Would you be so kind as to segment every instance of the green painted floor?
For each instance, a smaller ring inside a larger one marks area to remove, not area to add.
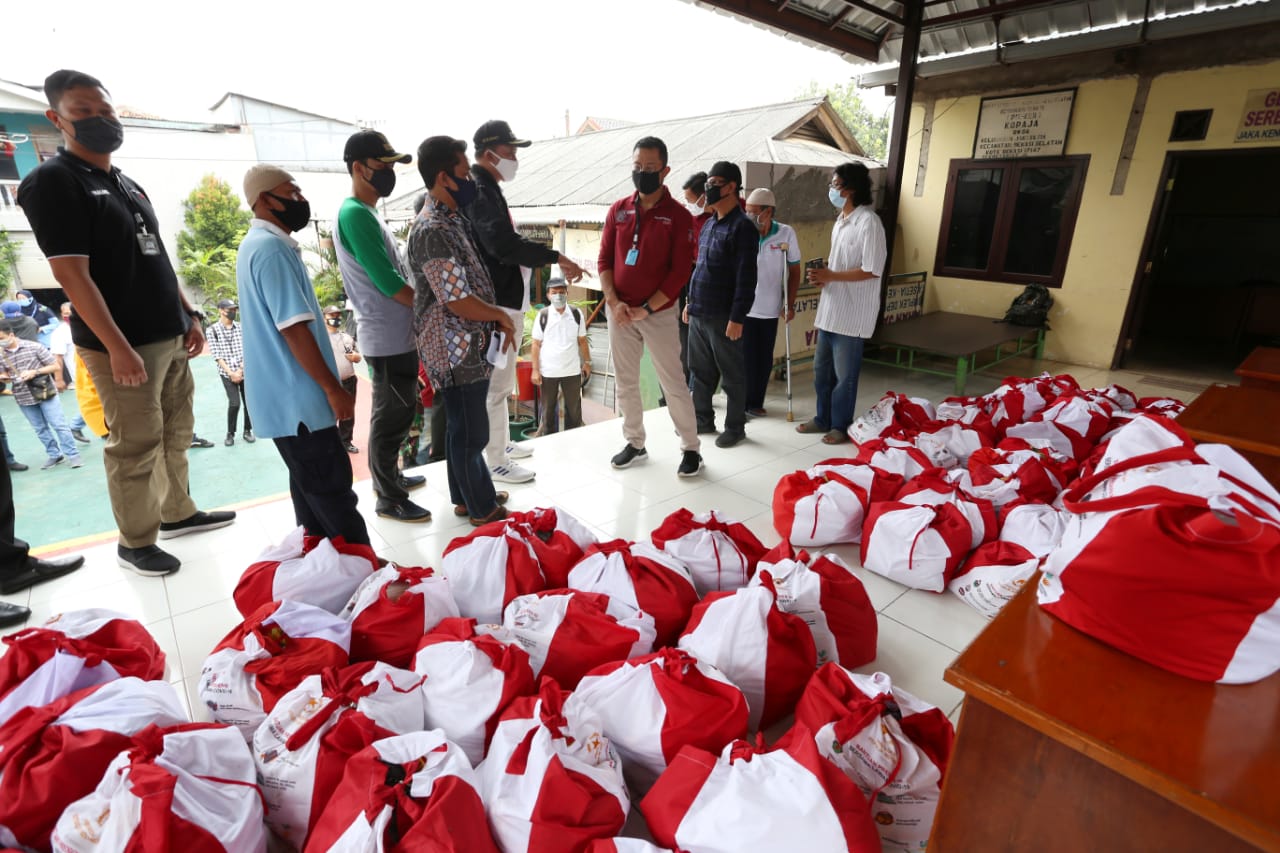
[[[35,547],[115,533],[116,528],[108,498],[102,456],[103,441],[95,437],[90,445],[79,445],[86,464],[78,469],[69,469],[65,463],[47,471],[38,470],[46,458],[46,452],[12,396],[1,396],[0,411],[10,446],[17,460],[30,466],[28,471],[12,473],[16,514],[16,534]],[[264,439],[248,445],[238,436],[234,447],[223,447],[226,428],[226,398],[212,358],[203,355],[191,361],[196,387],[194,406],[196,433],[215,442],[215,447],[189,451],[191,491],[200,509],[211,509],[281,495],[288,490],[288,473],[272,442]],[[75,413],[74,392],[65,392],[61,400],[69,422]]]

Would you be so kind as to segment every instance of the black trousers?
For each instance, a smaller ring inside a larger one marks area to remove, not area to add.
[[[448,411],[442,400],[433,403],[430,418],[430,443],[429,462],[441,461],[446,459]]]
[[[15,511],[11,475],[7,465],[0,465],[0,576],[15,574],[26,568],[29,546],[25,541],[15,538]]]
[[[237,383],[223,376],[221,380],[228,399],[227,422],[227,433],[232,436],[237,430],[238,415],[243,403],[244,411],[244,432],[250,432],[252,428],[245,392],[244,382]]]
[[[365,522],[357,507],[358,499],[352,488],[353,473],[350,459],[339,437],[336,426],[312,432],[299,424],[299,435],[275,438],[274,442],[290,473],[289,485],[297,523],[309,534],[333,538],[341,535],[348,543],[371,544]]]
[[[339,421],[337,425],[339,431],[339,435],[344,445],[351,444],[353,439],[355,419],[352,418]],[[354,375],[341,381],[342,387],[355,399],[358,387],[358,378]]]
[[[399,471],[397,463],[400,448],[412,425],[418,400],[418,357],[415,351],[389,356],[365,356],[370,368],[373,388],[372,405],[368,450],[370,471],[375,493],[383,500],[398,503],[408,499],[408,492],[399,485]]]
[[[542,377],[542,402],[543,406],[541,434],[548,435],[558,431],[557,404],[558,396],[564,399],[564,421],[565,429],[572,429],[582,426],[581,374],[564,377]]]
[[[741,339],[734,341],[729,339],[725,332],[729,318],[725,315],[713,317],[691,317],[689,328],[689,364],[693,377],[692,395],[698,427],[704,430],[713,428],[715,421],[712,399],[718,385],[723,387],[727,398],[724,431],[728,433],[743,434],[745,430],[745,369]]]
[[[764,408],[764,403],[773,363],[773,355],[779,322],[778,318],[767,319],[747,317],[744,323],[742,340],[745,369],[745,405],[748,410]]]

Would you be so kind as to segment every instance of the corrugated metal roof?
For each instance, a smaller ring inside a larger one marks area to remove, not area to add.
[[[678,188],[689,174],[707,170],[717,160],[729,160],[742,166],[748,162],[827,167],[855,159],[877,167],[880,163],[857,155],[862,151],[825,99],[814,98],[703,116],[660,121],[537,142],[520,152],[519,178],[502,188],[517,221],[603,221],[604,211],[612,202],[634,191],[631,181],[631,164],[635,141],[646,136],[656,136],[666,142],[671,170],[667,184]],[[389,207],[410,209],[416,192],[396,199]],[[538,210],[543,218],[533,219],[516,209]],[[566,210],[582,216],[559,215]]]

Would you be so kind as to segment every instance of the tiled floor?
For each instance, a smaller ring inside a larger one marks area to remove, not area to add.
[[[678,479],[679,446],[666,411],[659,409],[646,413],[648,461],[621,472],[610,468],[609,459],[623,444],[617,420],[533,440],[536,452],[529,464],[539,475],[530,485],[509,486],[514,509],[555,504],[578,516],[605,538],[644,538],[667,514],[683,506],[695,511],[716,509],[745,522],[768,547],[778,543],[770,508],[774,485],[781,475],[850,450],[850,445],[829,449],[812,436],[798,435],[787,421],[784,389],[774,382],[768,417],[749,422],[747,442],[726,451],[704,441],[705,472],[697,479]],[[161,543],[184,561],[180,572],[162,580],[141,578],[115,566],[115,540],[87,548],[84,570],[5,600],[32,607],[31,624],[39,624],[54,613],[91,606],[113,608],[141,619],[169,655],[169,677],[201,718],[195,685],[204,657],[239,620],[230,597],[241,572],[265,546],[282,538],[294,526],[290,502],[278,500],[243,510],[232,527]],[[945,668],[984,626],[984,619],[953,596],[911,590],[861,569],[856,546],[830,548],[850,564],[867,589],[880,618],[878,658],[864,671],[884,670],[899,685],[946,710],[954,719],[962,694],[941,679]],[[422,526],[391,522],[373,516],[369,481],[356,484],[378,553],[401,564],[436,566],[449,540],[471,529],[451,511],[442,463],[420,469],[429,481],[413,498],[431,510],[435,520]],[[889,389],[937,400],[952,393],[950,379],[912,376],[897,370],[867,367],[860,383],[859,408],[864,410]],[[1085,387],[1117,382],[1142,395],[1193,396],[1184,391],[1153,385],[1143,375],[1031,362],[1005,365],[1000,376],[1071,372]],[[812,412],[811,374],[797,371],[794,406],[797,424]],[[997,386],[998,376],[973,376],[967,393],[983,393]]]

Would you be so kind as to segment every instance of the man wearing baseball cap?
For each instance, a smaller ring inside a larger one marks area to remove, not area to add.
[[[289,485],[297,523],[309,534],[331,538],[342,536],[349,543],[369,544],[369,535],[352,486],[352,464],[339,436],[337,422],[353,417],[354,400],[342,385],[316,295],[292,233],[308,226],[311,206],[290,174],[277,166],[259,163],[248,170],[243,181],[245,197],[255,217],[239,249],[237,264],[239,303],[245,307],[243,332],[248,402],[255,414],[259,435],[272,439],[290,474]]]
[[[372,381],[372,406],[368,450],[373,489],[377,497],[375,512],[382,517],[405,522],[429,522],[431,512],[409,500],[409,490],[425,485],[425,476],[401,474],[398,465],[399,449],[411,427],[416,410],[418,361],[413,333],[413,292],[401,260],[395,236],[377,211],[376,202],[391,195],[396,184],[395,163],[408,164],[413,156],[396,151],[382,133],[367,129],[351,135],[344,148],[344,161],[352,180],[352,195],[343,202],[336,217],[334,244],[346,295],[360,317],[360,338]]]
[[[497,305],[511,315],[515,328],[523,328],[523,316],[530,306],[528,281],[521,267],[532,268],[558,264],[567,282],[574,283],[582,277],[583,271],[574,261],[552,249],[517,234],[500,183],[515,180],[518,167],[517,149],[531,146],[530,141],[517,138],[506,121],[492,120],[480,126],[474,134],[474,165],[470,168],[477,187],[476,199],[461,212],[471,222],[481,256],[493,283]],[[507,402],[514,385],[516,360],[512,358],[492,371],[487,402],[490,433],[485,455],[493,480],[507,483],[523,483],[534,479],[534,472],[512,461],[511,457],[528,457],[532,451],[510,441]]]
[[[754,299],[743,326],[742,337],[746,379],[745,404],[748,417],[765,416],[764,400],[772,367],[779,318],[793,319],[795,301],[800,281],[801,254],[794,228],[775,219],[776,201],[773,191],[763,187],[752,190],[746,199],[746,213],[760,233],[757,257],[757,282]],[[783,299],[783,283],[785,277],[786,303]]]

